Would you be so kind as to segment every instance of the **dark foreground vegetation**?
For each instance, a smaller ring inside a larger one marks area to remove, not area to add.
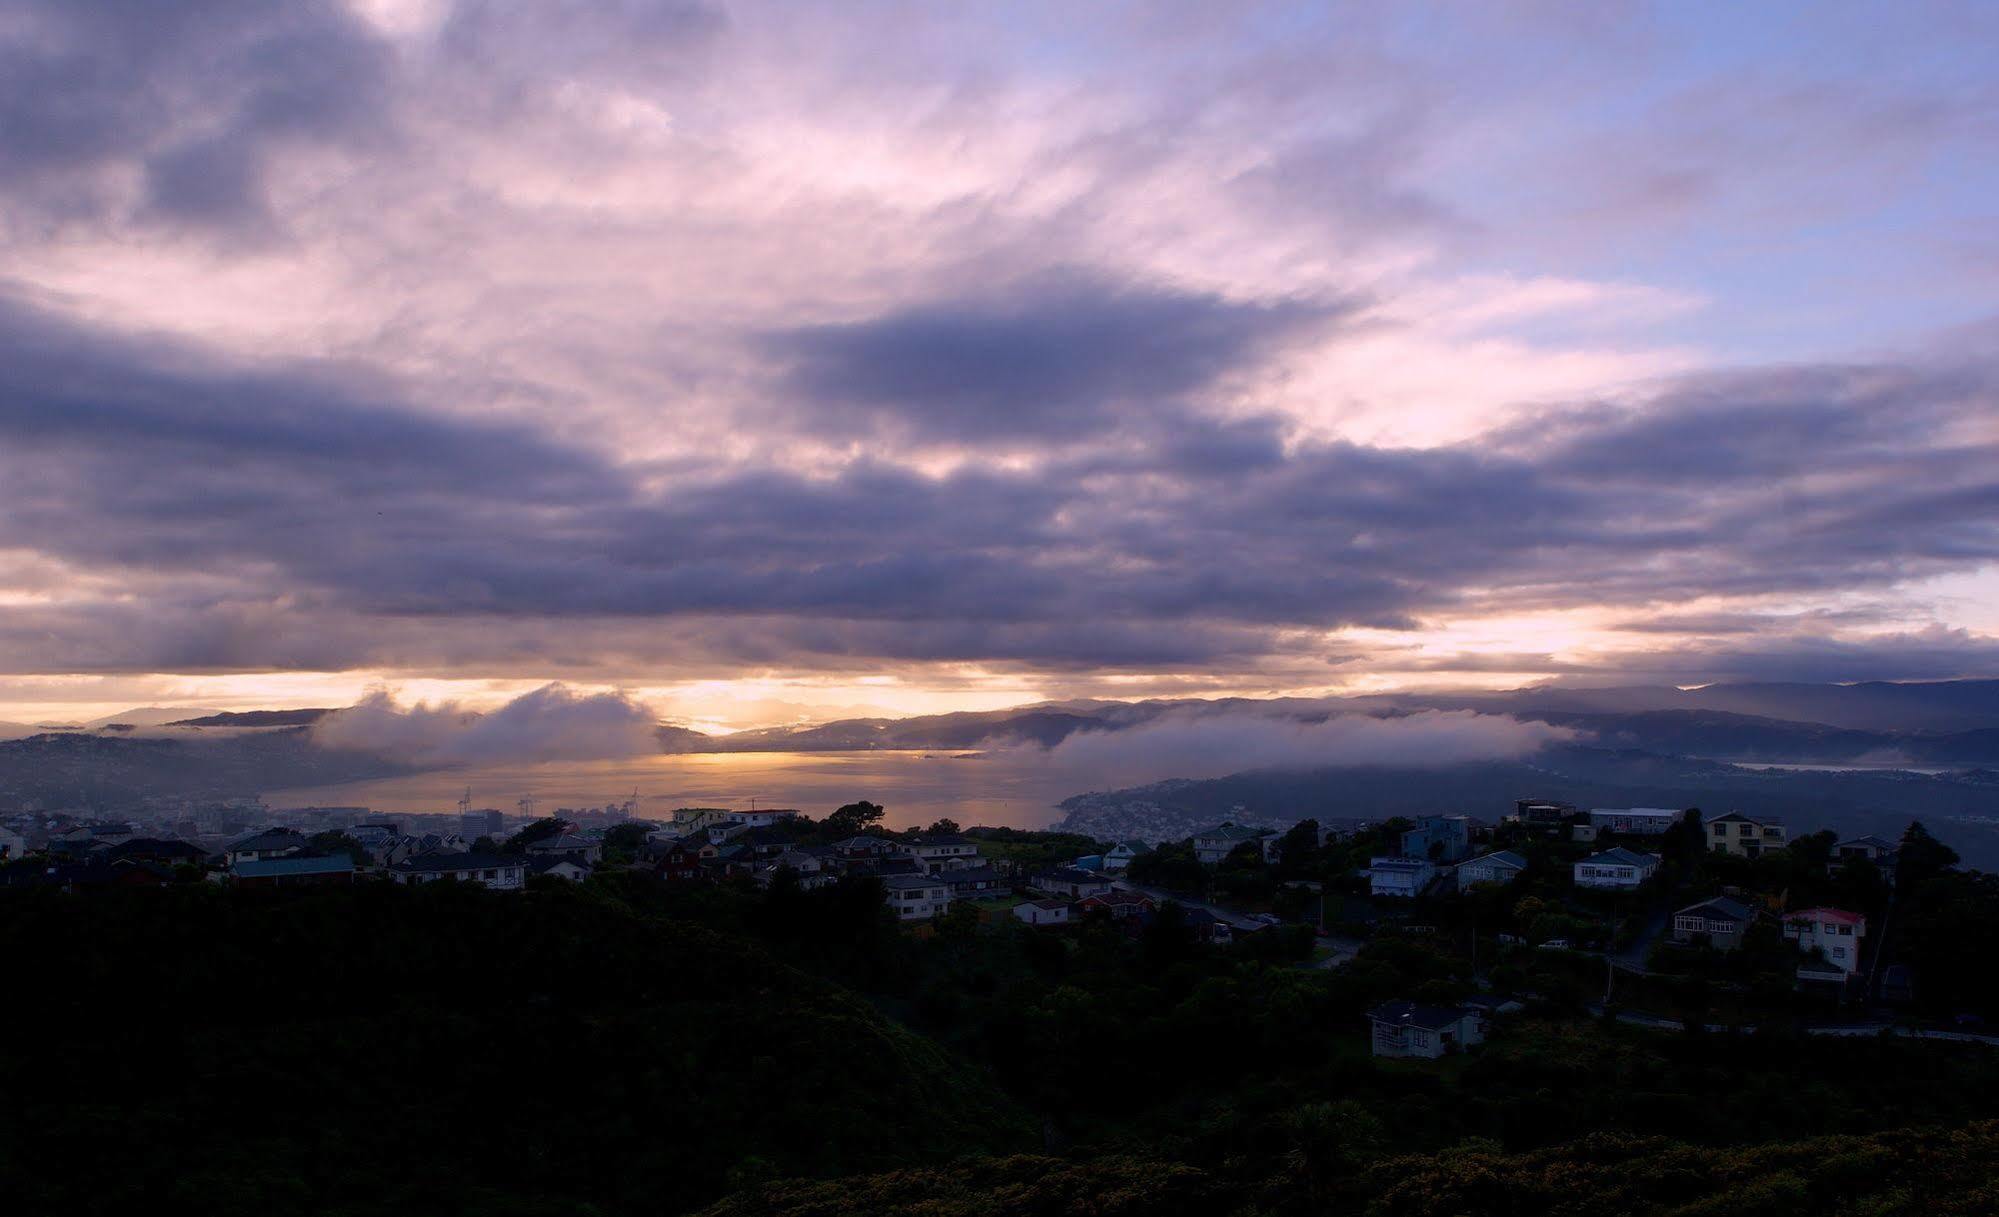
[[[15,1212],[108,1213],[143,1206],[212,1213],[747,1214],[1073,1215],[1524,1214],[1969,1214],[1999,1211],[1999,1053],[1980,1045],[1819,1038],[1772,1026],[1754,1035],[1666,1034],[1592,1017],[1549,976],[1525,978],[1549,993],[1471,1053],[1431,1063],[1372,1059],[1362,1011],[1391,996],[1443,1000],[1468,990],[1466,964],[1436,943],[1382,937],[1337,972],[1305,967],[1289,932],[1226,947],[1199,946],[1171,905],[1142,933],[1104,922],[1049,933],[960,906],[918,933],[889,921],[872,879],[821,888],[677,885],[616,873],[513,895],[447,885],[262,892],[208,886],[64,897],[41,891],[0,893],[0,948],[11,977],[0,1033],[0,1174]]]

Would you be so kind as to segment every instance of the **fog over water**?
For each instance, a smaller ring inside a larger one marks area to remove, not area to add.
[[[405,777],[267,792],[266,800],[272,807],[367,806],[379,812],[451,812],[469,785],[474,805],[512,812],[523,795],[537,798],[540,812],[618,802],[638,792],[638,815],[656,819],[681,806],[791,807],[819,816],[857,798],[883,803],[891,827],[922,826],[944,816],[968,825],[1043,827],[1060,816],[1056,802],[1081,790],[1121,785],[1119,779],[1078,785],[1079,775],[1037,750],[1002,750],[984,753],[881,751],[851,752],[673,754],[625,760],[461,767]]]

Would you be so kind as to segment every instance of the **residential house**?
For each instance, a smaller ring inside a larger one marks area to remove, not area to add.
[[[1237,848],[1245,844],[1257,843],[1267,859],[1278,837],[1274,830],[1224,822],[1192,836],[1192,842],[1197,860],[1205,864],[1218,864]]]
[[[1557,801],[1537,799],[1516,800],[1514,812],[1506,817],[1507,821],[1542,835],[1559,836],[1570,822],[1582,817],[1581,811],[1573,805]]]
[[[389,874],[397,883],[410,884],[448,880],[476,883],[493,890],[520,890],[525,884],[526,863],[522,858],[513,856],[463,852],[459,853],[429,853],[417,855],[389,868]]]
[[[1737,811],[1713,818],[1706,823],[1704,830],[1711,849],[1740,856],[1755,857],[1784,848],[1787,843],[1787,830],[1782,821],[1773,817],[1750,815]]]
[[[932,873],[951,868],[977,866],[980,861],[980,849],[976,842],[957,834],[936,834],[906,838],[902,844],[906,852]]]
[[[1185,922],[1193,933],[1196,941],[1213,945],[1229,945],[1234,941],[1235,931],[1233,925],[1205,908],[1187,908],[1184,915]]]
[[[1438,877],[1438,868],[1426,858],[1388,857],[1376,857],[1371,860],[1367,873],[1369,878],[1371,894],[1378,897],[1413,898],[1423,893]]]
[[[737,823],[749,828],[766,828],[778,826],[784,821],[798,818],[802,813],[796,809],[753,809],[745,811],[736,811],[732,813]]]
[[[167,865],[201,865],[208,859],[208,852],[197,845],[186,841],[167,838],[147,838],[139,837],[108,847],[101,855],[108,861],[149,861]]]
[[[1070,902],[1057,899],[1044,899],[1044,900],[1022,902],[1011,910],[1014,917],[1031,926],[1058,926],[1070,924]]]
[[[705,838],[691,837],[669,844],[661,856],[656,868],[656,873],[663,881],[690,881],[703,877],[701,850],[706,843]]]
[[[951,901],[951,889],[943,879],[926,874],[888,876],[882,880],[887,901],[901,921],[929,920],[945,911]]]
[[[544,855],[539,857],[530,856],[527,861],[527,873],[531,876],[543,876],[573,882],[581,882],[592,873],[590,866],[568,855]]]
[[[936,875],[949,885],[954,899],[977,899],[1006,889],[1008,885],[997,872],[989,866],[951,868],[940,872]]]
[[[1117,843],[1103,854],[1103,870],[1116,872],[1126,869],[1135,858],[1151,852],[1151,846],[1141,841],[1128,841]]]
[[[1457,882],[1461,890],[1478,885],[1505,886],[1522,874],[1529,864],[1525,857],[1513,851],[1497,851],[1461,863],[1457,868]]]
[[[1581,887],[1629,890],[1635,889],[1648,880],[1656,873],[1661,863],[1659,856],[1633,851],[1620,846],[1587,857],[1573,864],[1574,883]]]
[[[1898,844],[1880,837],[1868,835],[1838,842],[1833,849],[1828,872],[1836,874],[1853,860],[1865,859],[1874,865],[1888,884],[1893,884],[1899,853]]]
[[[1424,1005],[1407,1001],[1391,1001],[1368,1012],[1372,1030],[1372,1053],[1379,1057],[1435,1059],[1482,1042],[1484,1038],[1484,1012],[1476,1007],[1457,1005]]]
[[[1107,913],[1113,920],[1124,920],[1143,912],[1153,912],[1157,905],[1151,898],[1141,893],[1127,890],[1114,890],[1102,894],[1085,897],[1077,901],[1076,909],[1079,916],[1099,911]]]
[[[0,825],[0,859],[20,859],[28,853],[28,838],[21,833]]]
[[[355,871],[352,858],[344,854],[325,856],[288,855],[244,860],[232,864],[228,872],[230,879],[240,886],[301,886],[352,883]]]
[[[1741,945],[1743,935],[1754,922],[1757,915],[1752,907],[1723,895],[1680,910],[1674,914],[1671,936],[1676,943],[1707,946],[1720,951],[1733,951]]]
[[[1030,879],[1029,886],[1052,895],[1058,894],[1079,900],[1088,896],[1105,894],[1112,889],[1112,882],[1104,875],[1070,868],[1060,868],[1055,870],[1034,874]]]
[[[228,863],[232,867],[239,862],[285,856],[302,853],[306,846],[306,837],[292,829],[278,828],[263,831],[238,841],[228,847],[226,853]]]
[[[1403,833],[1401,839],[1402,856],[1428,859],[1434,862],[1451,863],[1467,857],[1470,852],[1470,819],[1466,816],[1425,815],[1417,818],[1415,826]]]
[[[1783,933],[1813,958],[1798,969],[1799,979],[1826,979],[1844,981],[1858,970],[1861,959],[1861,946],[1866,930],[1866,919],[1860,914],[1832,908],[1811,908],[1787,913],[1783,920]]]
[[[1688,814],[1685,810],[1658,808],[1595,808],[1588,813],[1589,824],[1599,832],[1626,835],[1651,836],[1662,835]]]
[[[905,855],[901,843],[888,837],[868,834],[863,834],[836,842],[832,846],[835,855],[843,861],[855,861],[895,857]]]
[[[837,878],[826,867],[821,858],[810,852],[794,849],[785,851],[763,861],[756,872],[755,881],[759,887],[768,888],[780,872],[787,869],[794,873],[800,886],[808,890],[833,883]]]

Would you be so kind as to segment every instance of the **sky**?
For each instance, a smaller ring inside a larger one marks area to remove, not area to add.
[[[550,682],[629,695],[667,718],[711,729],[1071,698],[1297,694],[1525,684],[1900,679],[1999,675],[1999,19],[1990,4],[931,4],[603,0],[0,0],[0,719],[74,721],[136,705],[348,705],[374,690],[488,706]]]

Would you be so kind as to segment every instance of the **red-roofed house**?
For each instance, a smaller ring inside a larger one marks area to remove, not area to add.
[[[1801,979],[1846,979],[1858,970],[1866,924],[1864,916],[1843,910],[1827,908],[1813,908],[1786,913],[1783,933],[1807,953],[1819,952],[1824,960],[1815,959],[1798,970]]]

